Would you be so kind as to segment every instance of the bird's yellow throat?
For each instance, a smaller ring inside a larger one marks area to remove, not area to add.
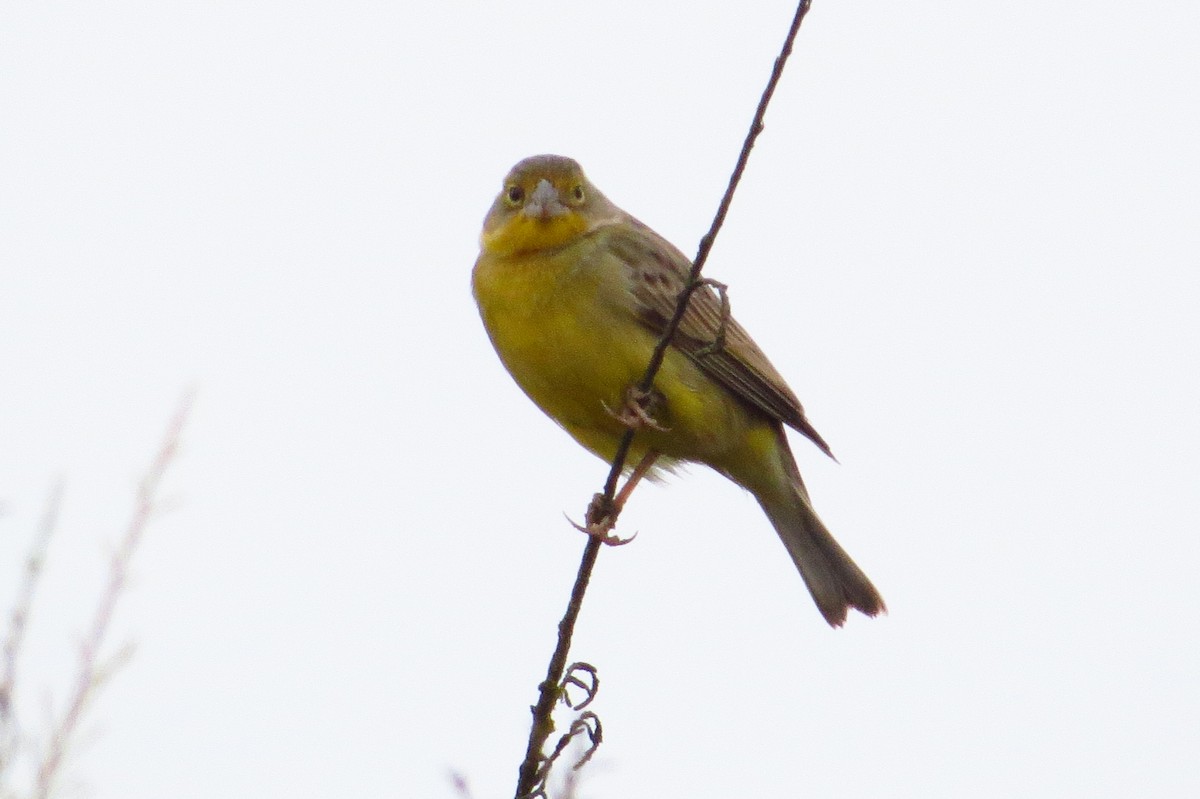
[[[580,213],[572,212],[548,219],[532,218],[518,212],[491,230],[485,230],[481,236],[481,248],[492,256],[504,257],[553,249],[566,245],[588,230],[589,224]]]

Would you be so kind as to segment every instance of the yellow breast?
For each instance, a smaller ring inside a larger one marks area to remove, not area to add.
[[[568,246],[551,252],[504,257],[483,252],[473,271],[473,291],[486,329],[504,365],[529,397],[587,448],[606,460],[611,458],[625,429],[613,415],[626,401],[626,392],[641,379],[658,337],[637,319],[627,288],[628,272],[622,261],[604,250],[603,237],[583,236]],[[751,420],[739,403],[713,382],[687,356],[671,348],[654,384],[665,402],[655,415],[665,430],[642,430],[635,439],[634,460],[648,446],[672,458],[716,463],[733,442],[742,440]]]
[[[552,252],[513,257],[480,256],[473,274],[473,288],[485,327],[500,357],[519,385],[541,409],[567,428],[610,429],[619,436],[620,427],[604,408],[620,409],[625,388],[636,383],[654,345],[649,334],[627,320],[619,320],[617,311],[603,300],[606,278],[589,240],[582,239],[566,248]]]

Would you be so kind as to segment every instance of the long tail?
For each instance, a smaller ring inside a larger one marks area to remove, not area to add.
[[[800,572],[821,613],[832,627],[839,627],[845,622],[849,609],[853,608],[871,617],[887,610],[880,594],[868,578],[833,537],[813,510],[809,497],[788,451],[785,458],[794,474],[793,491],[768,496],[760,495],[758,499]]]

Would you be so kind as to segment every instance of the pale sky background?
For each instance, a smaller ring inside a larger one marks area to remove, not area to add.
[[[20,668],[21,732],[36,742],[63,701],[75,651],[142,472],[183,392],[197,388],[195,408],[109,645],[135,640],[138,651],[92,709],[61,795],[116,799],[247,797],[454,797],[449,772],[465,774],[477,799],[511,796],[530,714],[584,540],[570,528],[607,472],[526,401],[493,356],[468,292],[479,223],[512,162],[540,151],[575,156],[609,197],[691,253],[708,225],[793,9],[791,2],[130,2],[0,4],[0,602],[8,603],[49,487],[62,474],[68,491]],[[1200,794],[1200,199],[1200,7],[1191,2],[1032,4],[815,2],[707,273],[730,284],[733,310],[788,378],[842,463],[793,438],[819,512],[888,599],[890,616],[828,630],[753,498],[703,468],[636,494],[621,523],[637,543],[602,553],[572,654],[599,667],[606,742],[585,774],[582,797],[840,797],[1179,796]]]

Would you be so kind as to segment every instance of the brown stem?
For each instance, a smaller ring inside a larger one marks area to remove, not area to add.
[[[59,776],[64,756],[81,720],[88,703],[105,675],[99,657],[116,605],[128,578],[132,558],[154,512],[157,488],[178,447],[182,428],[191,404],[191,397],[189,393],[171,422],[155,460],[141,481],[134,511],[121,541],[109,562],[108,582],[96,608],[79,656],[79,667],[66,710],[52,730],[46,751],[38,768],[33,796],[37,799],[46,799],[50,796],[55,779]]]
[[[727,187],[709,230],[702,238],[686,284],[678,296],[675,311],[657,343],[638,387],[644,393],[648,394],[693,293],[702,285],[701,272],[725,218],[755,142],[764,127],[764,116],[792,49],[795,38],[812,1],[800,0],[784,43],[773,67]],[[594,536],[588,538],[566,612],[558,625],[558,641],[544,680],[539,686],[539,699],[533,710],[533,722],[524,760],[520,766],[516,797],[521,799],[537,792],[545,779],[540,768],[544,746],[554,728],[552,712],[561,692],[560,686],[574,628],[601,545],[600,539]],[[616,452],[605,485],[603,495],[609,506],[613,507],[619,478],[623,470],[635,432],[631,426],[623,435]]]
[[[669,346],[680,324],[692,295],[702,284],[700,276],[716,237],[723,225],[734,194],[746,167],[751,150],[764,127],[765,114],[793,47],[794,40],[811,4],[811,0],[800,0],[780,53],[777,57],[724,194],[708,232],[702,237],[686,283],[678,296],[675,311],[657,343],[638,387],[643,392],[649,392]],[[630,429],[624,433],[612,463],[605,487],[605,494],[610,497],[614,495],[617,482],[625,464],[635,431]]]

